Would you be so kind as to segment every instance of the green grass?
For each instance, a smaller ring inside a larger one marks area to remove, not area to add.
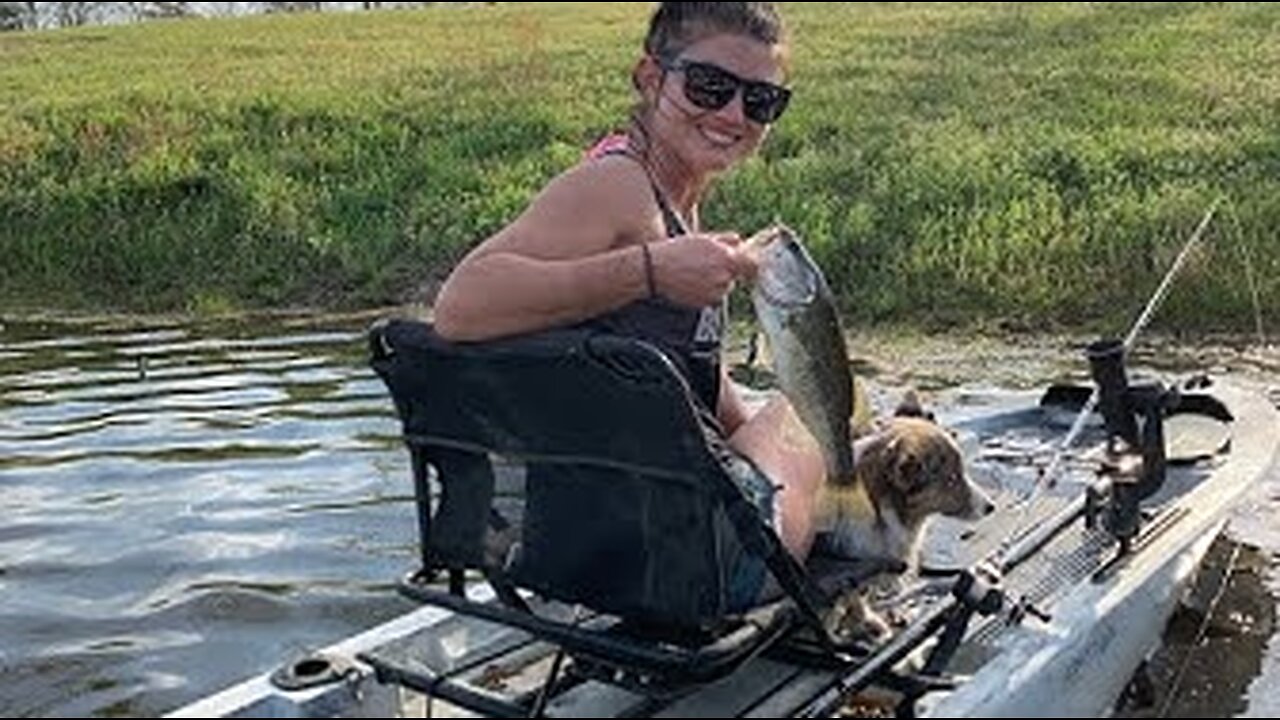
[[[354,308],[414,298],[472,245],[513,217],[547,179],[577,161],[585,144],[621,123],[631,102],[628,74],[642,36],[648,3],[504,5],[487,7],[163,22],[134,26],[0,35],[0,307],[203,311],[304,304]],[[704,207],[707,226],[749,232],[779,217],[805,234],[853,322],[904,321],[931,325],[993,320],[1119,329],[1134,316],[1214,197],[1226,199],[1204,247],[1180,279],[1159,319],[1166,327],[1253,329],[1256,293],[1269,328],[1280,297],[1280,6],[1263,3],[784,3],[794,37],[795,102],[759,157],[724,180]]]

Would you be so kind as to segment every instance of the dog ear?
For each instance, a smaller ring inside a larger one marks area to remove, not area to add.
[[[905,392],[894,413],[898,417],[913,417],[925,419],[931,422],[935,421],[934,413],[926,411],[916,390],[913,387]]]

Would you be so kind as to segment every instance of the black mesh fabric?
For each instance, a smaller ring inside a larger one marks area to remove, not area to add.
[[[707,627],[721,621],[727,612],[727,574],[747,545],[756,555],[769,552],[761,522],[718,458],[719,430],[694,401],[687,384],[663,352],[644,342],[585,330],[556,331],[486,343],[454,344],[439,340],[429,325],[412,320],[382,323],[370,333],[375,368],[392,393],[408,442],[423,453],[435,470],[438,499],[427,544],[433,562],[442,567],[477,567],[550,597],[619,616],[668,625]]]

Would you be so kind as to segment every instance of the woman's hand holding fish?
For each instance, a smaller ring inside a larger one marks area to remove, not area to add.
[[[736,279],[754,277],[756,266],[754,257],[743,249],[740,236],[735,233],[695,233],[650,245],[655,286],[658,293],[677,303],[697,307],[717,304],[729,293]]]

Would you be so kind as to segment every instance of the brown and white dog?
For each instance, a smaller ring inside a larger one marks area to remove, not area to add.
[[[857,482],[847,489],[828,483],[823,488],[817,516],[820,551],[827,555],[883,562],[886,566],[914,570],[918,560],[918,548],[927,520],[938,514],[964,519],[978,519],[995,510],[991,499],[966,476],[962,452],[950,432],[926,418],[903,413],[901,407],[898,415],[884,422],[879,430],[855,442]],[[859,633],[876,637],[884,634],[888,626],[857,597],[846,601],[840,625],[863,625]]]

